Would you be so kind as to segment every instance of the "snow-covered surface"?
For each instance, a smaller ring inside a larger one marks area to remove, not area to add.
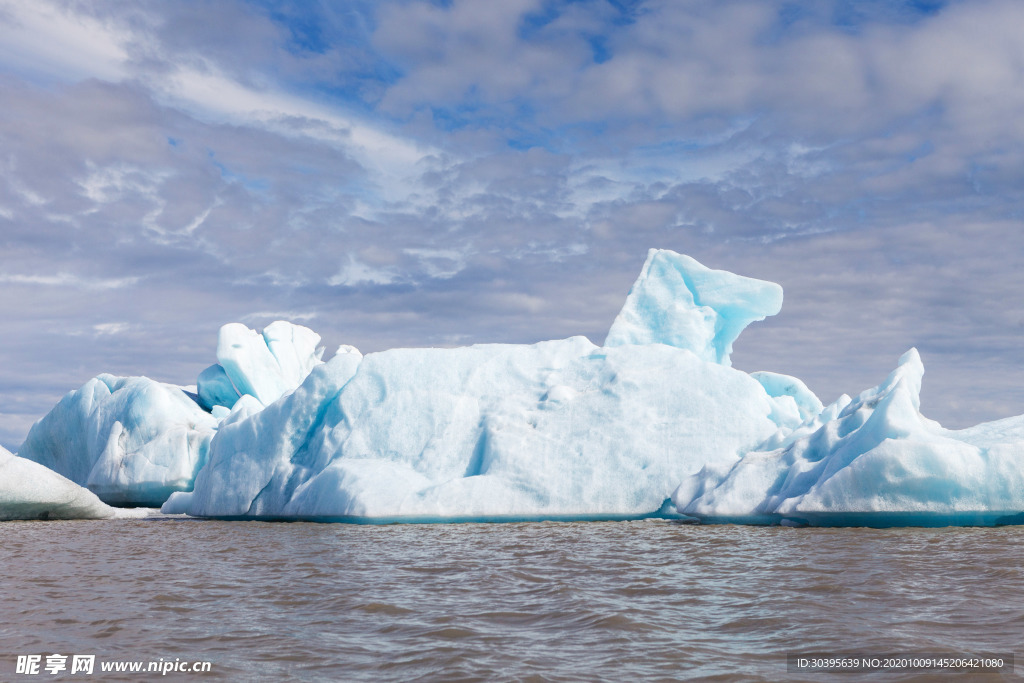
[[[142,509],[119,509],[106,506],[95,494],[39,464],[16,456],[0,447],[0,520],[73,519],[101,519],[137,517],[145,517],[149,511]]]
[[[280,321],[259,333],[237,323],[222,327],[214,364],[201,373],[194,393],[143,378],[98,377],[67,396],[33,428],[19,453],[89,487],[108,503],[163,504],[163,512],[212,517],[371,521],[432,521],[558,518],[591,519],[683,514],[711,522],[860,525],[1024,523],[1024,416],[951,432],[921,415],[919,397],[924,366],[913,349],[881,385],[825,406],[799,379],[772,372],[745,373],[729,366],[733,342],[747,324],[778,312],[783,296],[778,285],[711,269],[674,252],[652,250],[602,348],[581,337],[524,345],[491,344],[452,349],[397,349],[365,355],[345,344],[324,364],[316,332]]]
[[[68,393],[48,414],[34,425],[17,453],[20,457],[39,463],[89,489],[107,503],[114,504],[160,506],[173,491],[189,489],[199,468],[203,463],[218,421],[198,406],[180,387],[160,383],[144,377],[117,377],[105,374],[92,379],[79,389]]]

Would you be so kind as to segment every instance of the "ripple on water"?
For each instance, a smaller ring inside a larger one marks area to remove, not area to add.
[[[158,523],[150,520],[0,524],[4,608],[0,639],[4,653],[96,653],[99,660],[211,660],[215,671],[202,680],[632,680],[636,679],[787,680],[786,652],[1013,652],[1024,624],[1023,529],[801,529],[679,525],[662,522],[481,524],[381,526],[231,522]]]

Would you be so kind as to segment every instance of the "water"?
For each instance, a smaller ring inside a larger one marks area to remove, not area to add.
[[[829,674],[787,674],[787,652],[1015,652],[1024,629],[1024,527],[912,529],[811,529],[681,525],[667,521],[363,526],[339,524],[224,522],[166,518],[131,521],[11,522],[0,524],[3,605],[0,619],[0,680],[551,680],[829,680]],[[96,654],[97,660],[210,660],[210,674],[111,674],[96,674],[15,676],[15,654]],[[889,673],[833,675],[836,680],[894,680]],[[935,673],[903,676],[908,680],[937,680]]]

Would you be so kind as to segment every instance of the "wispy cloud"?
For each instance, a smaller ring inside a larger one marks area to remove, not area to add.
[[[1024,358],[1018,342],[1024,310],[1018,301],[1024,184],[1024,8],[1017,2],[880,3],[686,2],[506,2],[192,3],[88,3],[0,0],[0,309],[11,333],[0,372],[0,389],[40,411],[91,372],[146,373],[185,383],[212,358],[218,327],[234,319],[255,326],[285,317],[315,326],[328,346],[349,342],[369,351],[389,346],[535,340],[581,333],[601,341],[650,246],[676,248],[715,266],[782,282],[788,294],[782,316],[749,329],[737,345],[736,362],[798,374],[826,395],[872,385],[906,347],[919,345],[929,369],[924,402],[933,417],[954,421],[1024,412],[1024,398],[1010,386]]]
[[[283,320],[293,322],[305,322],[314,320],[319,316],[319,312],[301,311],[260,311],[241,316],[239,320],[246,322],[255,321],[270,321]]]
[[[348,260],[336,274],[327,280],[327,284],[334,286],[355,286],[364,284],[377,285],[390,285],[399,279],[399,272],[394,267],[374,267],[360,261],[354,255],[349,255]]]
[[[90,290],[103,290],[120,289],[134,286],[142,279],[137,277],[119,278],[85,278],[67,273],[60,273],[53,275],[1,273],[0,278],[0,283],[18,285],[79,288]]]
[[[129,75],[126,66],[129,56],[123,45],[130,41],[130,34],[116,26],[83,13],[71,11],[57,3],[4,0],[0,5],[0,58],[5,67],[35,78],[64,81],[92,77],[117,80]]]
[[[109,323],[102,323],[94,325],[93,328],[94,332],[98,335],[117,335],[128,331],[131,327],[130,323],[120,322],[111,322]]]

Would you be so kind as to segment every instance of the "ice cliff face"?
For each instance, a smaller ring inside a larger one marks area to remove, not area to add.
[[[164,509],[208,516],[417,518],[421,519],[559,516],[612,517],[657,512],[681,478],[708,462],[731,460],[780,429],[771,418],[775,405],[759,383],[743,373],[696,358],[691,352],[666,346],[598,348],[581,337],[532,345],[483,345],[457,349],[402,349],[367,355],[362,361],[342,355],[317,368],[295,392],[248,419],[220,427],[192,494],[176,494]]]

